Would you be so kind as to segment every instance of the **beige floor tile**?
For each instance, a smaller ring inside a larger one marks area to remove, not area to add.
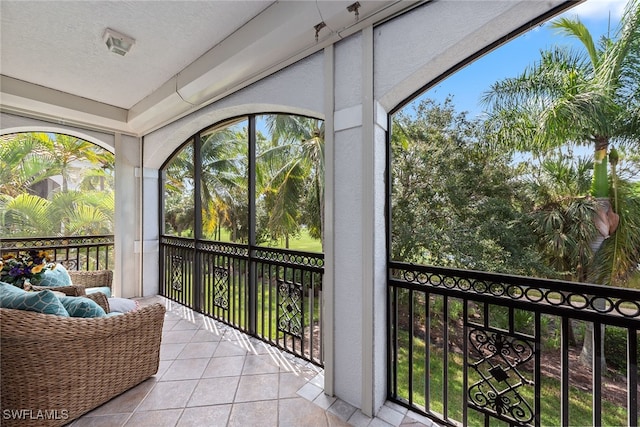
[[[198,382],[197,380],[189,380],[187,381],[177,381],[157,382],[155,386],[138,407],[137,411],[146,411],[168,409],[181,408],[185,407],[195,388]]]
[[[345,422],[353,415],[356,410],[356,408],[340,399],[336,399],[334,403],[329,407],[328,412],[336,415]]]
[[[298,397],[297,391],[301,388],[306,384],[306,379],[302,375],[289,372],[280,372],[279,395],[278,395],[280,399],[285,398],[291,398]]]
[[[344,427],[348,425],[374,427],[392,425],[380,417],[371,419],[351,406],[323,393],[324,379],[322,369],[219,322],[196,313],[168,300],[156,298],[167,307],[158,373],[154,377],[73,422],[72,427],[174,426],[215,427],[219,426],[282,427]],[[403,415],[402,424],[413,427],[419,425],[435,425],[415,418],[405,417],[401,407],[389,405],[381,415],[396,426],[399,419],[394,411]]]
[[[338,417],[338,416],[328,412],[326,414],[328,422],[328,426],[331,427],[351,427],[351,425]]]
[[[191,342],[186,344],[184,348],[180,353],[177,358],[179,359],[196,358],[211,358],[213,355],[218,345],[218,342],[195,342]]]
[[[279,374],[245,375],[241,377],[236,395],[235,402],[244,402],[277,399],[278,395]]]
[[[177,343],[188,343],[195,335],[197,331],[195,328],[191,330],[182,330],[170,331],[163,333],[162,340],[162,344]]]
[[[279,373],[279,368],[277,364],[270,355],[257,355],[251,354],[246,356],[242,374],[245,375],[263,374],[270,373]]]
[[[166,410],[159,410],[143,412],[137,412],[132,415],[125,425],[125,427],[171,427],[175,426],[179,418],[182,413],[182,409],[170,409]]]
[[[277,426],[278,418],[278,400],[268,401],[241,403],[234,404],[232,409],[227,427],[272,427]]]
[[[322,389],[313,384],[307,383],[297,391],[298,395],[310,401],[313,401],[321,395],[323,396]],[[333,401],[332,401],[323,409],[327,409]]]
[[[328,427],[328,421],[324,410],[316,405],[300,397],[289,399],[281,399],[279,403],[278,427],[297,427],[301,426],[310,427]]]
[[[230,376],[237,376],[241,375],[244,366],[245,356],[225,356],[223,357],[217,357],[211,358],[209,363],[202,376],[204,378]]]
[[[209,426],[214,427],[227,425],[232,406],[233,405],[216,405],[212,406],[187,408],[184,410],[177,424],[177,427],[202,427]]]
[[[90,416],[86,415],[83,417],[75,421],[71,425],[71,427],[119,427],[124,426],[130,415],[131,414],[112,414],[114,415],[94,416]]]
[[[171,332],[189,330],[195,330],[199,329],[199,326],[188,320],[183,319],[179,321],[171,328]]]
[[[200,328],[202,329],[197,330],[190,342],[220,342],[222,338],[221,336],[209,330]]]
[[[152,377],[122,394],[114,398],[87,414],[91,416],[96,416],[112,414],[127,414],[133,412],[152,389],[155,385],[157,380]]]
[[[209,362],[209,358],[200,358],[196,359],[175,359],[160,380],[162,381],[188,380],[191,379],[200,379]]]
[[[179,354],[180,354],[187,344],[188,343],[165,343],[164,339],[160,347],[160,360],[172,360],[176,359]]]
[[[154,377],[155,378],[159,380],[166,372],[170,366],[172,364],[173,360],[162,360],[162,358],[161,358],[158,369]]]
[[[243,348],[239,346],[235,343],[223,341],[218,346],[214,354],[214,357],[235,356],[243,356],[247,354],[247,351]]]
[[[201,379],[195,389],[187,405],[189,407],[212,405],[229,404],[233,403],[240,378],[239,376],[234,377],[225,377]]]

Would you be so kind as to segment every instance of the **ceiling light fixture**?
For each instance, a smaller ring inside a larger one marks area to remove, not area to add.
[[[103,39],[107,46],[110,51],[122,56],[126,55],[128,53],[135,43],[135,40],[132,38],[117,32],[107,27],[103,36]]]

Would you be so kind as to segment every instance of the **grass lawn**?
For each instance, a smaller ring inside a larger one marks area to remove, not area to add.
[[[293,236],[289,238],[289,249],[307,252],[311,252],[322,253],[322,244],[320,240],[310,237],[306,228],[303,228],[299,236]],[[263,243],[262,246],[267,246],[276,248],[285,249],[285,239],[280,239],[276,242],[271,241]]]
[[[441,349],[431,346],[430,367],[425,367],[425,340],[413,338],[414,347],[412,368],[414,380],[413,389],[413,401],[415,405],[425,407],[425,378],[429,377],[429,403],[431,411],[442,413],[444,408],[443,395],[443,353]],[[463,360],[462,355],[450,352],[448,371],[448,416],[462,422],[463,389]],[[543,377],[541,388],[541,426],[560,426],[560,382],[557,378]],[[570,426],[581,426],[592,425],[591,413],[592,397],[590,393],[571,387],[569,416]],[[398,375],[397,394],[399,398],[408,399],[408,332],[400,331],[397,373]],[[606,426],[626,426],[626,409],[603,399],[602,406],[602,424]],[[468,426],[482,426],[485,422],[476,410],[469,410]],[[521,395],[533,405],[533,387],[529,387]],[[490,425],[506,425],[496,419],[491,419]],[[424,375],[427,368],[430,373]]]
[[[289,249],[308,252],[322,253],[322,243],[320,239],[315,239],[309,236],[309,234],[306,228],[302,228],[299,236],[292,236],[289,240]],[[284,249],[285,247],[285,239],[280,239],[277,241],[270,241],[262,243],[260,246],[270,247]],[[225,242],[231,242],[229,230],[223,230],[220,241]]]

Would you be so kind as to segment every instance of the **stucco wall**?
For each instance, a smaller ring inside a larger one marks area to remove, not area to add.
[[[332,273],[325,278],[326,294],[332,296],[325,303],[326,315],[331,317],[332,328],[324,338],[332,341],[326,346],[328,390],[369,415],[376,413],[386,398],[386,316],[385,159],[387,113],[409,96],[471,55],[561,3],[557,1],[506,1],[434,1],[376,27],[369,27],[336,43],[323,54],[315,54],[253,85],[184,117],[146,136],[144,146],[145,183],[144,188],[144,239],[151,245],[158,239],[157,184],[156,171],[172,152],[191,135],[207,126],[233,116],[258,112],[288,112],[325,118],[333,134],[327,138],[331,145],[326,160],[331,188],[326,192],[333,221],[325,244],[331,248],[325,260],[326,268]],[[152,283],[157,279],[157,253],[145,253],[145,279]],[[325,82],[332,82],[333,87],[325,87]]]

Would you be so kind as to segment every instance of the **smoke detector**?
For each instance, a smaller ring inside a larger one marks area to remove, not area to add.
[[[123,56],[128,53],[135,43],[134,39],[123,34],[117,32],[107,27],[103,36],[104,41],[110,51],[119,55]]]

